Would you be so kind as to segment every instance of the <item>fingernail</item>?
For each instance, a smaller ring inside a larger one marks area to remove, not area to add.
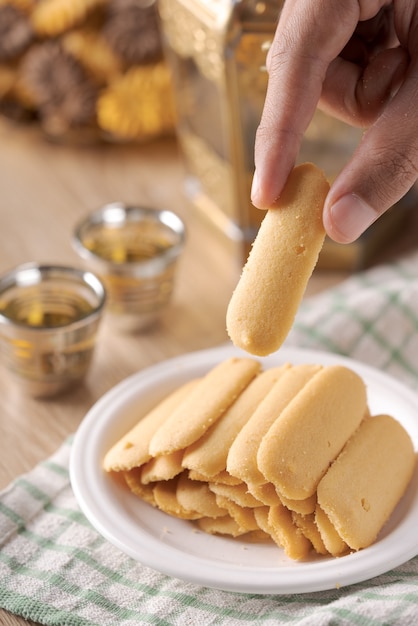
[[[343,243],[349,243],[355,240],[377,219],[378,215],[374,209],[358,196],[355,194],[348,194],[343,196],[332,205],[329,210],[332,228],[339,241]]]
[[[257,203],[259,195],[259,182],[257,173],[256,169],[254,172],[251,190],[251,199],[254,205],[257,205]]]

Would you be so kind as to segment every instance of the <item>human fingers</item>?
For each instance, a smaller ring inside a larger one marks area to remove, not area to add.
[[[334,182],[325,203],[324,212],[324,226],[329,236],[337,242],[348,243],[355,240],[389,208],[403,197],[416,181],[418,176],[418,111],[416,105],[418,97],[418,60],[409,68],[405,80],[392,100],[387,105],[384,111],[367,131],[350,161]]]
[[[359,6],[356,0],[286,0],[269,54],[268,64],[269,80],[265,103],[255,142],[255,172],[252,190],[252,202],[261,209],[272,205],[277,198],[295,162],[303,135],[316,109],[329,63],[337,56],[347,43],[356,27],[359,17]],[[329,24],[335,24],[335,28],[330,31]]]
[[[255,172],[252,191],[252,202],[261,209],[271,206],[277,198],[295,162],[303,135],[312,118],[319,100],[329,64],[338,56],[348,43],[360,20],[367,20],[378,14],[388,0],[369,0],[365,2],[350,0],[287,0],[284,5],[268,59],[269,81],[264,109],[256,136],[255,147]]]
[[[387,102],[383,110],[365,134],[351,160],[337,178],[332,186],[324,207],[324,224],[328,233],[334,240],[344,243],[354,241],[379,217],[405,194],[418,179],[418,111],[416,104],[418,93],[418,35],[417,0],[400,0],[394,7],[394,22],[399,43],[403,49],[404,58],[399,67],[400,84],[396,85],[396,95]]]

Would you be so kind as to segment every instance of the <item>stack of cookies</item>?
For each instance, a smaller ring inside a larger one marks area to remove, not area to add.
[[[134,494],[168,514],[194,522],[203,531],[256,541],[271,541],[281,547],[291,559],[301,560],[314,553],[338,556],[367,547],[374,541],[404,492],[413,473],[415,457],[410,437],[395,419],[387,415],[370,415],[365,384],[355,372],[343,366],[295,365],[288,364],[264,370],[256,359],[233,357],[217,365],[202,378],[190,381],[164,399],[109,450],[104,460],[104,470],[121,474]]]

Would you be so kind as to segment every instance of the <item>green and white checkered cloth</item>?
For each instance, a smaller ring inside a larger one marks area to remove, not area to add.
[[[231,626],[293,624],[312,626],[338,625],[377,626],[398,624],[415,626],[418,622],[418,557],[387,573],[364,583],[329,591],[296,595],[250,595],[219,591],[197,586],[164,576],[133,561],[107,542],[93,529],[79,509],[69,483],[68,464],[71,445],[70,439],[49,459],[18,479],[0,494],[0,606],[14,613],[50,626],[136,626],[143,623],[164,626],[206,626],[223,624]],[[304,301],[286,345],[321,349],[346,355],[384,370],[413,388],[418,389],[418,252],[396,263],[377,267],[354,276],[335,288]]]

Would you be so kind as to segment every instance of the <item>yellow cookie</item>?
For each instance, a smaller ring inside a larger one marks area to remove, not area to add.
[[[189,394],[198,381],[193,379],[175,390],[159,403],[146,415],[126,434],[109,450],[105,456],[103,466],[106,471],[125,471],[142,465],[148,461],[151,457],[149,450],[149,445],[153,435],[159,426],[161,425]]]
[[[412,476],[416,461],[412,442],[408,434],[398,421],[387,415],[378,415],[364,421],[320,482],[317,489],[318,502],[343,540],[353,549],[357,550],[368,546],[374,541],[403,494]]]
[[[215,495],[210,489],[207,483],[190,480],[187,475],[187,472],[183,472],[178,479],[176,495],[178,501],[184,510],[197,512],[202,517],[218,518],[226,515],[227,511],[218,506]]]
[[[267,483],[266,477],[260,472],[257,461],[257,454],[263,437],[284,409],[293,399],[310,379],[320,370],[321,366],[304,364],[288,368],[278,380],[254,413],[244,426],[231,445],[227,459],[227,471],[232,475],[251,485]]]
[[[207,373],[193,390],[153,435],[150,444],[150,452],[152,456],[167,454],[185,448],[193,443],[203,435],[224,413],[232,404],[261,369],[260,363],[254,359],[233,357],[220,363]]]
[[[263,503],[252,495],[248,490],[246,484],[242,483],[239,485],[226,485],[209,483],[210,490],[217,495],[225,497],[241,507],[252,508],[263,506]]]
[[[238,537],[249,532],[240,526],[230,515],[224,515],[226,516],[216,518],[206,517],[197,520],[197,526],[206,533],[213,534],[229,535],[233,537]]]
[[[339,365],[324,367],[311,379],[284,409],[263,438],[259,447],[257,455],[258,466],[266,480],[274,484],[278,493],[295,500],[304,500],[314,495],[318,484],[332,462],[338,455],[349,438],[357,428],[365,415],[367,406],[366,387],[360,376],[350,369]]]
[[[276,206],[266,213],[241,276],[229,303],[226,320],[228,333],[233,343],[252,354],[262,356],[272,353],[280,347],[290,330],[310,277],[315,266],[325,237],[325,232],[322,221],[322,212],[329,185],[321,171],[312,164],[305,164],[295,168],[291,173]]]
[[[183,466],[209,477],[213,477],[226,469],[226,461],[230,447],[235,438],[275,383],[289,366],[285,365],[277,368],[271,368],[261,373],[253,380],[221,418],[199,439],[185,450],[183,460]]]
[[[319,505],[317,505],[315,513],[315,523],[318,529],[326,550],[332,555],[336,557],[346,554],[350,551],[348,545],[343,540],[338,533],[327,515]]]
[[[142,466],[141,477],[141,483],[146,484],[163,480],[169,480],[177,476],[183,471],[182,462],[182,458],[183,452],[180,450],[170,454],[152,458]]]
[[[328,550],[326,548],[315,520],[315,514],[303,515],[292,511],[292,518],[294,523],[301,531],[304,535],[312,544],[316,552],[323,555],[328,554]]]

